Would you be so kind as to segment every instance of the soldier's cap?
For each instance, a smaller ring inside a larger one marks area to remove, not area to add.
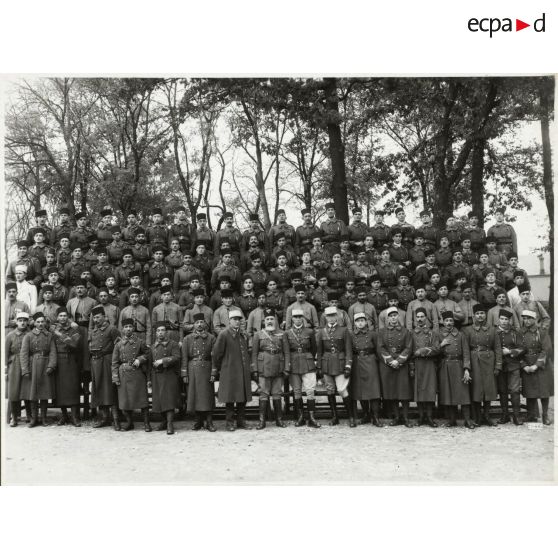
[[[199,213],[196,215],[196,219],[199,220],[207,220],[207,216],[206,213]]]
[[[231,281],[231,277],[228,275],[221,275],[219,278],[219,282],[223,282],[225,281],[230,283]]]
[[[96,255],[98,256],[103,255],[108,256],[108,252],[107,252],[106,248],[98,248],[96,251]]]
[[[305,293],[306,295],[306,287],[304,283],[302,283],[296,287],[295,292],[297,294],[301,292]]]
[[[482,271],[482,274],[485,279],[489,274],[494,274],[495,276],[495,272],[494,270],[490,268],[487,268]]]
[[[130,287],[128,290],[128,296],[133,295],[131,294],[136,294],[140,295],[141,294],[141,290],[135,287]]]
[[[336,291],[332,291],[328,293],[328,299],[330,302],[333,301],[337,301],[340,299],[341,295],[342,294]]]
[[[191,294],[193,297],[200,296],[205,296],[204,290],[201,288],[196,288],[198,289],[193,289],[191,290]]]
[[[441,314],[442,320],[444,320],[448,318],[450,318],[454,319],[454,315],[452,311],[443,311]]]
[[[324,313],[326,316],[329,315],[336,315],[338,311],[337,307],[333,306],[329,306],[325,308]]]
[[[134,320],[131,318],[123,318],[121,322],[122,327],[129,326],[127,325],[134,326]]]
[[[249,221],[259,221],[259,215],[256,213],[250,213],[249,216]]]
[[[497,243],[497,241],[495,237],[493,236],[487,236],[486,240],[486,244],[495,243]]]
[[[199,312],[195,314],[194,314],[192,318],[194,322],[201,321],[205,321],[205,316],[203,313]]]
[[[363,246],[359,246],[361,247],[356,247],[355,251],[357,255],[360,255],[362,253],[366,254],[366,248]]]
[[[153,255],[157,253],[157,252],[161,252],[164,256],[167,252],[167,249],[163,246],[156,246],[152,248],[152,251]]]
[[[67,207],[63,207],[59,209],[59,215],[69,215],[70,213],[69,209]]]
[[[362,293],[367,294],[367,290],[366,286],[362,285],[355,288],[355,292],[357,295]]]
[[[463,242],[465,240],[471,240],[471,237],[469,233],[465,232],[461,234],[461,240],[459,241]]]
[[[462,291],[469,289],[473,290],[471,289],[473,288],[471,283],[469,282],[467,282],[463,284],[461,288],[462,288]]]
[[[335,204],[333,202],[329,202],[325,204],[325,208],[326,210],[331,209],[335,209]]]
[[[337,255],[341,257],[341,252],[338,250],[334,251],[333,251],[331,255],[332,258]]]
[[[322,235],[321,231],[314,231],[310,236],[311,240],[317,239],[321,239]]]
[[[515,272],[514,270],[513,278],[515,279],[517,277],[524,277],[525,275],[524,271],[522,270],[516,270]]]
[[[76,287],[77,287],[81,286],[86,287],[86,281],[81,278],[77,279],[76,278],[73,282],[73,286]]]
[[[438,290],[443,287],[449,288],[448,287],[448,283],[447,279],[443,278],[442,278],[438,284],[437,286],[437,290]]]
[[[341,234],[340,237],[340,242],[349,242],[349,238],[348,234]]]
[[[439,241],[444,238],[448,240],[449,240],[449,236],[447,232],[446,231],[442,231],[439,233],[438,240]]]
[[[231,218],[233,217],[233,213],[228,211],[223,214],[224,219],[225,218]]]
[[[483,255],[484,255],[488,256],[488,252],[486,248],[486,247],[482,246],[478,252],[478,256],[481,257]]]
[[[137,217],[138,213],[137,210],[133,210],[133,209],[129,211],[127,217],[128,215],[128,217],[132,215],[136,217]]]
[[[425,308],[423,307],[417,307],[414,311],[415,315],[422,312],[423,313],[426,315],[427,315],[427,312]]]
[[[381,282],[381,279],[379,275],[377,274],[373,274],[370,278],[370,283],[374,283],[372,282],[377,281]]]
[[[496,213],[500,213],[505,214],[506,212],[506,208],[503,206],[496,207],[494,211],[496,215]]]
[[[263,288],[257,288],[255,291],[255,297],[258,298],[262,296],[266,296],[266,290]]]
[[[390,306],[392,307],[388,307],[386,311],[386,315],[389,316],[395,313],[395,314],[399,314],[398,308],[394,306]]]
[[[186,210],[184,206],[182,205],[180,205],[176,207],[176,212],[181,211],[185,212]]]
[[[401,212],[404,212],[404,208],[400,206],[398,207],[396,207],[393,212],[396,215]]]
[[[299,308],[296,308],[292,310],[292,317],[303,317],[304,315],[304,314],[303,310]]]
[[[399,268],[397,272],[397,278],[404,277],[410,278],[410,272],[405,268]]]
[[[17,312],[16,316],[16,320],[21,318],[29,320],[29,313],[22,311],[21,312]]]
[[[291,280],[294,279],[302,279],[303,275],[302,276],[302,272],[298,271],[293,271],[291,274]]]
[[[242,319],[243,317],[243,315],[241,311],[237,309],[234,309],[229,312],[229,319],[237,318]]]
[[[425,289],[425,283],[423,282],[417,282],[415,285],[415,292],[419,290],[420,289]]]
[[[223,289],[221,292],[221,298],[233,298],[233,291],[230,289]]]
[[[260,259],[262,259],[262,257],[260,253],[256,252],[251,254],[250,255],[250,260],[253,261]]]
[[[424,235],[423,231],[419,229],[415,229],[414,231],[409,231],[406,235],[409,239],[413,239],[422,238],[424,239]]]
[[[75,219],[78,220],[82,218],[86,217],[86,213],[84,212],[77,212],[75,215]]]
[[[464,272],[463,271],[459,271],[455,273],[453,277],[454,281],[454,282],[458,279],[462,278],[466,278],[466,276]]]
[[[419,214],[420,217],[425,216],[425,215],[430,217],[431,213],[429,210],[423,209]]]
[[[264,309],[264,318],[271,317],[275,317],[275,313],[274,310],[268,307]]]
[[[44,234],[42,235],[46,236],[46,232],[45,229],[38,227],[40,228],[36,228],[33,234],[33,236],[36,236],[38,234]]]
[[[221,256],[230,255],[232,256],[232,250],[229,248],[227,248],[220,251]]]
[[[433,268],[429,270],[428,271],[428,275],[430,279],[433,275],[441,275],[439,269],[437,268]]]
[[[119,225],[114,225],[110,227],[110,232],[113,234],[117,233],[121,233],[121,229]]]
[[[18,248],[23,247],[28,247],[29,245],[27,241],[25,240],[20,240],[17,242],[17,246]]]
[[[458,248],[457,248],[452,251],[452,256],[456,255],[457,254],[463,254],[463,253],[462,249]]]
[[[53,286],[51,285],[46,285],[42,287],[43,294],[45,292],[53,292],[54,290]]]
[[[499,317],[503,317],[502,316],[506,317],[510,319],[513,317],[513,313],[511,311],[504,309],[500,309],[499,313]]]
[[[424,252],[425,257],[436,254],[435,253],[435,251],[433,249],[429,248],[427,248]]]
[[[131,248],[124,248],[122,251],[122,256],[128,255],[133,256],[133,252]]]
[[[137,227],[134,233],[136,237],[141,234],[145,235],[145,229],[141,227]]]
[[[15,272],[23,272],[27,273],[28,268],[26,267],[28,266],[20,264],[15,266]]]
[[[47,216],[47,211],[43,209],[38,209],[40,210],[35,211],[35,217],[46,216]]]
[[[388,300],[399,300],[399,293],[395,290],[390,290],[388,293]]]
[[[374,215],[385,215],[385,211],[381,209],[376,209],[374,213],[376,214]]]
[[[106,286],[102,286],[104,287],[100,287],[97,292],[97,296],[99,296],[103,293],[107,294],[107,295],[109,294],[108,289]]]
[[[69,313],[66,307],[67,306],[62,305],[57,308],[56,313],[57,316],[62,313],[66,313],[67,314]]]
[[[469,211],[467,215],[469,218],[474,217],[476,217],[475,213],[473,212],[475,211]]]
[[[82,245],[78,242],[72,242],[70,245],[70,250],[73,251],[77,249],[82,249]]]
[[[110,209],[102,209],[100,212],[100,216],[102,217],[112,215],[112,210]]]
[[[60,274],[58,268],[54,266],[50,267],[49,266],[46,270],[46,275],[49,275],[55,273]]]
[[[515,252],[509,252],[507,256],[507,258],[508,260],[512,258],[518,258],[518,254]]]
[[[473,313],[480,312],[485,312],[485,307],[481,304],[474,304],[472,308]]]
[[[359,319],[366,319],[366,314],[363,312],[358,312],[357,314],[356,312],[353,318],[353,321],[355,321]]]
[[[301,213],[303,217],[308,214],[311,214],[312,212],[311,208],[305,208],[301,210]]]
[[[352,213],[354,214],[358,213],[362,213],[362,208],[358,206],[354,206],[352,209]]]
[[[17,283],[15,282],[7,282],[5,285],[5,289],[6,291],[14,289],[17,290]]]
[[[503,294],[507,296],[507,292],[502,288],[499,287],[494,290],[494,296],[497,297]]]
[[[323,269],[319,269],[321,270],[318,270],[316,275],[318,280],[325,279],[327,280],[328,279],[327,275],[327,271]]]
[[[518,287],[518,290],[520,294],[524,293],[525,292],[531,292],[531,288],[529,282],[525,282],[523,285]]]
[[[98,241],[98,238],[96,234],[91,234],[87,236],[87,242],[89,243]]]
[[[277,259],[282,256],[287,257],[287,252],[283,250],[279,250],[275,255],[276,259]]]
[[[396,227],[391,230],[391,236],[393,237],[398,234],[403,235],[402,229],[398,227]]]
[[[39,318],[43,318],[45,317],[43,313],[41,312],[35,312],[37,313],[33,314],[33,320],[35,321],[39,319]]]
[[[285,234],[284,232],[280,232],[276,235],[275,236],[275,240],[283,239],[286,238]]]
[[[161,215],[161,217],[163,213],[161,208],[157,207],[154,207],[151,213],[152,216],[157,215]]]
[[[48,247],[45,253],[48,255],[48,254],[52,255],[56,255],[56,250],[54,248],[50,247]]]
[[[275,215],[277,216],[281,214],[286,214],[285,210],[282,208],[276,210]]]
[[[523,310],[521,316],[530,318],[535,319],[537,318],[537,316],[535,312],[530,310]]]
[[[169,293],[173,290],[172,289],[170,285],[165,285],[167,286],[161,286],[160,289],[159,288],[161,294],[168,293]]]
[[[165,329],[167,328],[167,324],[165,321],[161,320],[154,322],[154,328],[155,330],[161,327],[165,328]],[[203,314],[202,315],[203,317]]]

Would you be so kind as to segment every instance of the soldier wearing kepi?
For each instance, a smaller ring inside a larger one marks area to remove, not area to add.
[[[287,343],[288,355],[285,368],[289,375],[289,382],[293,390],[294,398],[294,407],[296,418],[295,426],[299,427],[305,425],[304,406],[302,395],[303,389],[306,393],[307,397],[308,420],[307,425],[316,428],[322,426],[315,420],[315,403],[316,369],[315,361],[316,349],[316,342],[313,330],[305,325],[304,309],[300,308],[293,308],[291,312],[292,327],[288,328],[285,333]]]
[[[414,310],[416,326],[411,331],[413,342],[414,360],[409,364],[414,372],[415,398],[419,412],[419,425],[426,424],[432,427],[438,427],[432,416],[437,390],[437,381],[436,360],[440,352],[440,339],[438,330],[432,330],[428,325],[427,309],[420,306]]]
[[[350,335],[346,327],[338,325],[337,307],[331,305],[325,309],[326,326],[318,330],[316,337],[317,351],[317,362],[318,374],[323,374],[332,415],[331,426],[339,424],[336,407],[336,390],[342,398],[348,414],[350,427],[356,427],[354,407],[348,391],[352,365],[352,348]]]
[[[188,388],[187,403],[187,408],[196,413],[197,419],[193,429],[197,430],[202,429],[205,417],[205,426],[208,431],[213,432],[217,431],[212,422],[212,412],[214,408],[215,400],[214,385],[215,377],[212,371],[212,355],[216,337],[206,331],[210,322],[201,311],[193,315],[193,332],[184,339],[181,350],[182,357],[181,376]]]
[[[353,352],[352,372],[350,384],[350,389],[355,408],[358,400],[364,412],[360,424],[366,424],[371,422],[378,427],[382,427],[379,417],[381,392],[379,371],[377,361],[377,335],[373,329],[369,327],[366,314],[358,311],[354,316],[355,329],[350,332]]]
[[[163,420],[156,430],[161,431],[166,429],[168,435],[174,434],[174,426],[173,422],[175,409],[180,408],[181,404],[180,371],[181,354],[179,344],[167,336],[167,322],[160,321],[155,323],[155,341],[151,348],[152,372],[151,376],[152,384],[152,411],[163,414]]]
[[[219,333],[212,354],[212,370],[211,381],[219,380],[218,397],[220,402],[226,404],[226,422],[228,431],[233,431],[237,428],[244,429],[252,429],[246,422],[245,411],[246,403],[252,400],[251,389],[250,356],[248,349],[248,337],[240,328],[240,324],[243,317],[242,312],[238,309],[234,309],[229,314],[229,326]],[[235,428],[234,419],[234,414],[235,402],[238,416]],[[251,375],[257,381],[257,372]]]
[[[92,309],[92,318],[93,326],[89,331],[88,340],[89,352],[91,356],[91,398],[92,406],[99,408],[101,416],[99,420],[93,424],[94,428],[110,426],[109,411],[112,407],[113,427],[117,432],[121,429],[118,412],[117,401],[117,391],[112,382],[111,364],[114,347],[116,342],[120,337],[120,333],[117,328],[109,323],[102,306],[98,306]]]
[[[266,427],[266,417],[270,396],[273,401],[273,407],[276,425],[280,427],[288,426],[282,421],[282,413],[281,398],[283,391],[283,381],[286,371],[289,353],[285,333],[279,329],[274,311],[267,308],[264,312],[264,328],[256,332],[253,337],[251,371],[258,374],[259,394],[259,422],[256,429],[262,429]]]
[[[519,417],[520,411],[520,397],[521,383],[520,358],[524,351],[520,344],[520,339],[519,332],[512,326],[512,322],[514,315],[511,311],[504,309],[500,309],[499,314],[499,324],[496,328],[496,333],[499,337],[503,355],[502,362],[502,369],[500,373],[497,377],[497,385],[502,412],[502,416],[498,422],[502,424],[510,422],[508,407],[509,393],[511,396],[513,423],[518,426],[523,424]]]
[[[389,307],[387,311],[387,327],[379,331],[378,351],[380,358],[380,371],[384,401],[391,403],[391,413],[393,417],[390,426],[402,424],[408,427],[412,427],[408,417],[409,403],[413,396],[411,376],[408,362],[412,349],[412,338],[410,332],[399,324],[399,313],[397,307]],[[399,400],[402,404],[403,418],[401,422],[399,412]]]
[[[112,357],[112,380],[118,389],[118,400],[119,408],[123,411],[127,421],[122,430],[126,431],[134,429],[132,413],[134,409],[142,409],[145,432],[151,432],[152,428],[149,421],[148,390],[151,384],[149,372],[146,368],[149,351],[145,343],[134,331],[134,322],[131,318],[127,318],[122,321],[122,337],[115,345]]]
[[[473,324],[463,330],[470,348],[472,387],[472,398],[475,408],[475,421],[478,425],[485,424],[489,426],[496,426],[495,422],[489,417],[491,401],[497,399],[496,377],[502,369],[502,351],[499,338],[494,328],[487,326],[486,321],[486,313],[482,305],[478,304],[473,307]],[[481,418],[481,402],[483,406],[483,413]]]
[[[520,331],[521,345],[525,352],[522,356],[520,364],[522,372],[522,386],[523,394],[527,400],[528,421],[536,422],[537,408],[538,404],[537,399],[541,399],[542,411],[542,421],[546,426],[551,424],[548,414],[549,399],[553,394],[553,386],[552,367],[547,366],[547,360],[550,356],[545,348],[550,346],[547,333],[539,329],[536,324],[536,313],[530,310],[522,310],[522,317],[523,324]]]
[[[468,385],[471,381],[470,368],[470,353],[469,346],[463,332],[458,331],[454,326],[453,312],[447,310],[442,316],[443,326],[440,330],[441,341],[440,346],[442,353],[442,359],[439,371],[439,404],[448,406],[448,427],[457,426],[457,406],[461,404],[464,420],[464,426],[470,429],[476,428],[471,420],[470,409],[470,394]]]

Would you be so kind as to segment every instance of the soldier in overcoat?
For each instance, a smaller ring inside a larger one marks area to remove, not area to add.
[[[251,371],[258,374],[259,396],[259,422],[256,428],[261,429],[266,428],[266,417],[270,396],[273,401],[273,407],[276,425],[280,427],[288,426],[282,421],[282,410],[281,399],[283,392],[283,381],[287,373],[287,364],[289,353],[285,332],[279,329],[274,311],[267,308],[264,312],[264,328],[256,332],[253,337],[252,350]]]
[[[218,396],[219,401],[226,404],[226,422],[228,431],[233,431],[237,428],[244,429],[251,429],[246,420],[245,411],[246,403],[252,400],[251,389],[251,377],[257,382],[257,373],[250,374],[250,357],[248,349],[248,339],[246,333],[240,329],[240,325],[243,315],[239,309],[233,309],[229,315],[229,325],[219,333],[214,348],[212,356],[212,375],[213,381],[219,379]],[[235,403],[237,412],[237,421],[235,427],[234,420]]]
[[[26,334],[23,340],[21,349],[20,360],[22,375],[31,377],[28,398],[31,402],[32,419],[28,427],[34,427],[39,424],[38,411],[38,403],[40,407],[40,422],[43,426],[47,426],[47,412],[48,400],[55,398],[54,375],[57,361],[56,354],[56,348],[53,336],[46,328],[46,321],[43,313],[39,312],[33,315],[34,327],[32,331]]]
[[[20,356],[23,339],[28,332],[29,314],[23,311],[18,313],[15,317],[16,328],[6,335],[5,342],[5,355],[7,370],[7,397],[10,408],[9,407],[10,427],[16,427],[18,423],[18,419],[20,412],[21,400],[25,400],[29,420],[31,406],[29,400],[30,377],[22,375]]]
[[[115,431],[121,430],[118,412],[118,397],[116,388],[112,382],[112,356],[115,343],[120,337],[120,333],[117,328],[109,323],[102,306],[98,306],[92,309],[93,327],[89,329],[88,340],[88,345],[91,358],[91,373],[92,385],[91,390],[93,407],[98,407],[101,415],[98,421],[93,424],[94,429],[111,425],[109,412],[112,408],[113,426]]]
[[[457,330],[454,326],[453,312],[447,310],[442,316],[443,326],[440,330],[442,359],[439,370],[439,403],[448,407],[449,427],[457,426],[456,418],[458,405],[461,405],[464,419],[464,426],[470,429],[476,428],[471,418],[470,409],[471,398],[468,384],[471,382],[470,367],[470,350],[464,333]]]
[[[132,413],[134,409],[142,409],[145,432],[151,432],[152,428],[149,421],[148,394],[148,389],[151,385],[150,373],[147,365],[149,357],[149,350],[146,344],[134,331],[134,322],[132,318],[122,319],[122,337],[115,345],[112,357],[112,380],[118,389],[118,403],[127,420],[122,430],[128,431],[134,428]]]
[[[553,385],[552,366],[548,366],[550,342],[547,333],[539,328],[536,323],[537,314],[530,310],[523,310],[522,317],[523,324],[520,332],[521,346],[524,350],[520,363],[522,374],[522,388],[523,394],[527,401],[528,421],[533,422],[537,421],[538,404],[537,399],[541,399],[542,411],[542,421],[546,426],[551,424],[548,414],[549,398],[554,394]]]
[[[168,435],[174,434],[174,411],[181,406],[180,364],[181,360],[180,346],[177,341],[169,338],[166,321],[160,321],[155,323],[155,341],[151,347],[151,354],[152,370],[151,374],[152,390],[152,410],[162,414],[163,420],[156,430],[161,431],[166,429]]]
[[[212,381],[212,355],[216,337],[208,332],[209,322],[204,313],[198,312],[192,316],[193,326],[193,331],[184,339],[181,350],[181,376],[188,389],[187,400],[187,408],[196,413],[197,420],[192,429],[197,430],[202,428],[205,420],[205,426],[208,431],[213,432],[217,431],[212,422],[212,413],[215,403],[215,397],[214,378]]]
[[[502,370],[502,351],[499,337],[493,327],[487,326],[485,308],[480,304],[473,306],[473,325],[466,327],[463,331],[469,344],[471,364],[472,391],[472,399],[475,409],[475,421],[477,425],[484,424],[491,426],[498,425],[489,417],[491,401],[496,400],[498,395],[497,390],[496,377]],[[481,403],[483,407],[483,412],[481,417]]]
[[[402,424],[408,427],[412,426],[408,417],[409,403],[412,399],[413,395],[412,381],[408,361],[412,352],[412,337],[409,331],[400,325],[398,307],[388,307],[387,312],[387,328],[378,331],[378,354],[380,361],[380,374],[384,401],[390,405],[392,418],[390,426]],[[401,401],[404,418],[400,419],[399,408],[399,401]]]
[[[419,425],[426,424],[432,427],[439,426],[433,419],[433,408],[436,400],[437,388],[437,358],[440,353],[440,338],[438,329],[434,330],[428,324],[428,311],[423,307],[418,306],[414,311],[414,321],[416,325],[411,331],[413,342],[413,354],[414,358],[410,363],[411,368],[414,372],[414,394],[419,413]]]
[[[316,366],[315,362],[316,352],[316,343],[314,331],[305,324],[305,317],[303,308],[292,308],[291,313],[292,326],[286,330],[285,335],[287,344],[288,356],[285,367],[289,375],[289,382],[293,390],[294,398],[294,407],[296,418],[295,426],[303,426],[306,422],[304,416],[303,390],[307,393],[308,425],[315,428],[321,427],[315,417]]]
[[[76,427],[81,426],[79,408],[81,387],[80,368],[78,364],[80,341],[80,334],[77,328],[71,326],[67,309],[63,306],[57,309],[57,322],[50,326],[50,331],[54,336],[57,353],[57,368],[55,374],[55,381],[56,405],[60,407],[62,415],[58,422],[59,427],[69,422]],[[68,418],[67,407],[71,407],[71,414]]]
[[[382,427],[379,417],[380,410],[381,388],[377,359],[377,335],[373,328],[369,327],[366,314],[358,311],[354,316],[354,329],[350,331],[353,356],[350,389],[355,408],[359,400],[363,411],[363,417],[359,424],[373,423],[376,427]]]
[[[338,324],[338,309],[334,306],[329,306],[324,311],[326,326],[319,329],[316,336],[317,352],[317,367],[319,375],[323,374],[332,415],[331,426],[339,424],[336,407],[336,390],[342,398],[348,414],[350,427],[356,427],[356,422],[353,404],[348,391],[352,365],[352,351],[351,338],[347,328]]]

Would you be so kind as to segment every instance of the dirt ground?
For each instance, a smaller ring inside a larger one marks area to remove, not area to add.
[[[379,429],[367,424],[350,430],[345,419],[340,426],[331,427],[322,419],[322,429],[295,428],[291,421],[288,428],[280,429],[271,424],[264,430],[226,432],[222,421],[216,421],[217,432],[191,432],[192,420],[178,422],[175,436],[167,436],[165,432],[144,433],[139,422],[133,432],[116,432],[109,428],[93,429],[89,422],[81,428],[52,426],[30,429],[23,423],[16,428],[6,427],[3,447],[2,484],[161,484],[260,483],[319,484],[344,483],[546,483],[554,481],[554,427],[539,427],[504,425],[497,428],[483,427],[472,431],[462,428],[421,428],[387,427]]]

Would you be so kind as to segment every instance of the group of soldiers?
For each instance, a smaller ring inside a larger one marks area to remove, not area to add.
[[[550,316],[532,294],[526,272],[519,267],[516,233],[500,208],[496,210],[496,224],[485,232],[472,212],[465,223],[450,216],[444,230],[434,228],[430,211],[422,211],[420,228],[407,223],[403,207],[395,210],[396,224],[385,225],[383,211],[377,210],[371,228],[362,221],[362,210],[355,206],[349,226],[336,217],[334,203],[326,204],[326,218],[316,227],[310,207],[302,211],[303,223],[295,229],[279,209],[274,226],[264,231],[257,214],[250,215],[250,227],[242,233],[234,225],[233,213],[224,213],[224,225],[217,233],[208,227],[206,213],[196,215],[197,228],[188,221],[184,206],[177,209],[172,225],[164,222],[161,208],[154,209],[145,228],[132,211],[124,228],[108,208],[94,230],[86,213],[76,213],[74,226],[65,207],[58,212],[56,226],[50,229],[46,210],[36,211],[36,223],[17,244],[17,256],[7,266],[5,312],[7,387],[10,426],[17,426],[24,400],[29,426],[46,425],[49,401],[62,410],[58,424],[80,426],[80,404],[84,400],[84,417],[88,419],[89,403],[96,411],[95,427],[133,430],[133,411],[142,410],[145,431],[151,431],[149,406],[163,417],[156,429],[174,433],[175,411],[196,413],[193,429],[214,431],[215,386],[219,402],[225,405],[227,430],[248,429],[246,406],[255,390],[259,398],[259,429],[265,428],[271,399],[276,426],[284,427],[282,400],[286,386],[294,393],[295,426],[320,427],[316,417],[316,391],[325,390],[331,412],[331,425],[339,424],[336,395],[341,396],[352,428],[357,425],[358,401],[362,410],[360,422],[383,426],[381,416],[387,416],[390,424],[410,426],[409,403],[416,400],[420,424],[438,426],[432,415],[436,402],[445,409],[448,426],[456,426],[460,406],[466,428],[496,424],[490,416],[491,402],[499,399],[503,413],[499,422],[520,425],[520,395],[526,397],[528,420],[538,421],[540,398],[543,424],[550,424],[548,404],[553,392]]]

